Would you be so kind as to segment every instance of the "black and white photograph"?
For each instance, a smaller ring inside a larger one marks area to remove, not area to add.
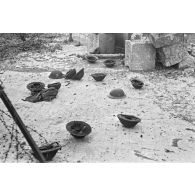
[[[101,1],[78,0],[66,1],[59,0],[53,1],[27,1],[21,0],[15,1],[9,0],[0,4],[1,9],[0,16],[1,20],[0,25],[0,174],[1,194],[11,194],[30,195],[41,194],[52,195],[57,194],[80,195],[125,194],[142,195],[193,194],[193,182],[195,155],[195,48],[194,7],[191,0],[174,2],[166,0],[159,2],[153,0],[141,1]]]
[[[1,127],[0,138],[0,162],[68,162],[72,163],[99,162],[195,162],[195,101],[194,97],[195,93],[195,34],[178,33],[54,33],[9,33],[0,35],[1,53],[1,84],[0,123]]]

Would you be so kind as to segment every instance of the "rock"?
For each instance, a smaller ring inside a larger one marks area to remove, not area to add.
[[[150,35],[149,33],[149,38],[151,42],[154,46],[155,48],[159,48],[172,45],[183,42],[184,40],[184,34],[182,33],[151,33]]]
[[[159,48],[155,51],[157,51],[157,61],[161,62],[164,66],[169,67],[176,64],[180,62],[184,59],[185,56],[187,51],[185,49],[183,43],[178,43],[180,44],[176,44]]]
[[[194,68],[195,68],[195,58],[192,56],[188,54],[188,56],[187,54],[179,64],[179,68],[191,68],[189,67]]]
[[[190,77],[188,76],[193,76],[195,73],[195,72],[194,68],[186,68],[183,72],[183,76]]]
[[[103,54],[113,54],[115,51],[115,34],[113,33],[102,33],[100,34],[99,35],[99,45],[100,53]]]
[[[154,47],[151,43],[147,42],[133,42],[129,40],[126,40],[125,43],[125,66],[128,66],[130,70],[135,71],[142,71],[151,70],[155,68],[156,49]]]

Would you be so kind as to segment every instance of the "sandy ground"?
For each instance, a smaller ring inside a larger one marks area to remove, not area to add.
[[[68,56],[73,53],[81,53],[86,51],[85,46],[77,47],[69,45],[63,46],[63,50],[51,54],[47,53],[43,54],[26,52],[19,55],[12,61],[8,60],[2,64],[8,67],[6,71],[1,75],[1,79],[4,83],[5,91],[9,97],[26,125],[30,127],[29,131],[39,145],[44,143],[45,139],[49,142],[59,141],[62,147],[55,157],[52,162],[166,162],[195,162],[195,116],[194,112],[195,106],[195,78],[193,73],[174,69],[140,73],[135,73],[131,72],[118,61],[116,68],[106,68],[101,60],[94,64],[89,64],[85,61],[74,56]],[[19,130],[15,131],[16,127],[8,116],[3,115],[5,120],[9,127],[5,128],[4,124],[0,122],[0,158],[2,162],[37,162],[29,153],[29,147]],[[30,95],[26,87],[27,84],[34,81],[39,81],[47,84],[55,82],[62,82],[57,98],[50,102],[45,102],[33,103],[22,101],[22,99]],[[92,126],[92,133],[83,139],[79,140],[72,137],[66,130],[66,123],[73,120],[83,120]],[[50,71],[56,69],[60,70],[65,74],[69,68],[75,68],[78,70],[85,67],[85,75],[81,81],[53,80],[48,78]],[[118,113],[131,114],[140,117],[142,121],[138,125],[131,129],[124,128],[119,121],[117,117]],[[122,88],[126,94],[126,98],[117,100],[108,98],[107,96],[113,88]],[[145,84],[142,90],[137,90],[132,87],[130,83],[130,78],[137,76],[144,81]],[[108,74],[103,82],[96,82],[90,75],[97,72],[103,72]],[[0,109],[7,112],[5,106],[0,101]]]

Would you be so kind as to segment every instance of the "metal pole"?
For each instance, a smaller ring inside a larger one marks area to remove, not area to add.
[[[45,160],[45,159],[40,150],[31,136],[23,122],[17,112],[13,106],[11,102],[4,91],[2,86],[0,84],[0,96],[3,102],[12,116],[14,120],[20,129],[27,141],[30,146],[35,154],[38,158],[41,163],[47,162]]]

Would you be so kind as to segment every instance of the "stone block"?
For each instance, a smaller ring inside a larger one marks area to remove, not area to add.
[[[184,42],[184,34],[182,33],[152,33],[154,34],[149,34],[149,38],[151,42],[154,46],[156,48],[160,48],[162,47],[171,45],[179,43]]]
[[[176,64],[182,61],[185,55],[186,55],[186,51],[183,44],[181,43],[177,44],[176,44],[164,47],[159,48],[155,51],[157,51],[157,60],[163,64],[164,66],[168,67]]]
[[[113,33],[102,33],[100,34],[99,35],[99,43],[100,53],[103,54],[113,54],[115,51],[115,34]]]
[[[156,50],[152,44],[148,42],[133,42],[129,40],[126,40],[125,43],[125,65],[128,66],[131,71],[145,71],[152,70],[156,67],[155,66]]]

